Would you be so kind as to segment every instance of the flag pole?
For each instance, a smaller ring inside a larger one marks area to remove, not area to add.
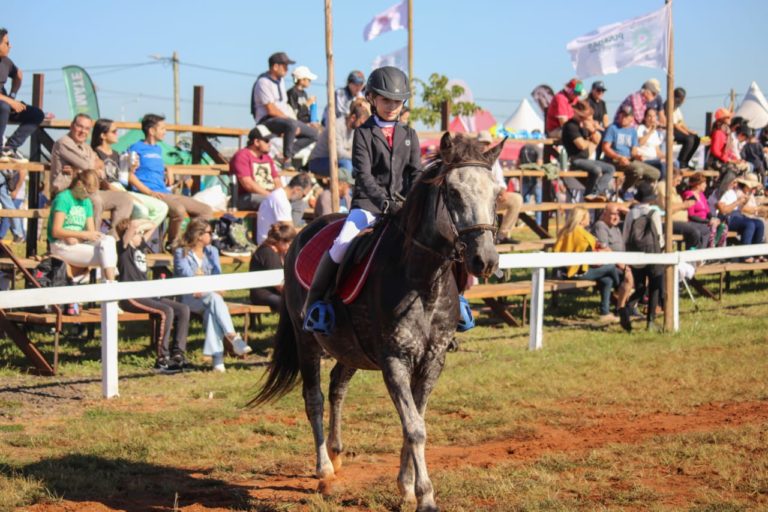
[[[336,116],[335,103],[333,49],[333,41],[332,0],[325,0],[325,36],[327,71],[327,96],[328,110],[327,123],[324,136],[328,137],[329,169],[330,184],[332,208],[332,212],[338,212],[340,208],[339,192],[338,185],[338,163],[335,134]]]
[[[413,84],[414,78],[413,61],[414,63],[413,54],[413,0],[408,0],[408,68],[410,96],[409,101],[409,108],[413,109],[414,105],[414,89]]]
[[[673,204],[672,200],[674,165],[673,148],[674,140],[672,116],[674,105],[674,57],[673,34],[673,19],[670,5],[668,43],[667,95],[666,118],[666,166],[665,189],[665,224],[664,228],[665,238],[665,252],[674,252],[673,241],[673,225],[672,212]],[[665,289],[664,316],[664,330],[671,333],[674,329],[674,313],[672,305],[674,301],[673,295],[676,289],[675,284],[676,277],[675,272],[675,266],[670,265],[665,268]],[[665,5],[671,4],[672,0],[665,0]]]

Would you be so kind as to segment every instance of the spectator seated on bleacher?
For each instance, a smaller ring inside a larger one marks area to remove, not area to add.
[[[618,322],[618,318],[610,312],[611,291],[620,287],[621,279],[618,270],[614,264],[605,264],[599,266],[591,267],[587,265],[574,265],[567,267],[566,276],[569,279],[592,280],[597,281],[601,296],[600,313],[600,321],[608,323]],[[588,210],[577,206],[572,211],[564,227],[558,235],[554,248],[554,252],[577,252],[602,251],[602,245],[598,244],[597,239],[587,230],[590,221]]]
[[[244,355],[253,351],[235,330],[226,302],[220,292],[201,292],[181,296],[181,302],[188,306],[191,312],[202,315],[205,334],[203,354],[212,358],[213,371],[222,373],[226,371],[224,363],[224,340],[230,343],[235,355]],[[211,244],[212,228],[206,219],[196,218],[189,222],[178,247],[174,250],[174,273],[176,277],[188,277],[206,275],[217,275],[222,273],[218,250]]]
[[[52,199],[60,192],[69,188],[73,178],[76,174],[84,170],[93,170],[99,178],[99,186],[91,196],[95,229],[100,231],[102,220],[103,210],[111,211],[111,234],[115,233],[114,228],[123,218],[130,218],[133,210],[133,198],[126,192],[111,190],[100,190],[101,184],[105,182],[104,165],[87,141],[93,125],[92,119],[86,114],[78,114],[73,118],[68,132],[54,143],[51,154],[50,188]]]
[[[281,188],[282,184],[279,173],[272,158],[269,154],[269,141],[276,136],[264,125],[258,125],[249,132],[247,146],[237,151],[230,160],[229,169],[231,179],[237,180],[237,199],[235,204],[239,210],[254,211],[258,210],[260,205],[274,189]]]
[[[672,207],[671,213],[673,221],[673,234],[682,235],[687,250],[699,248],[707,248],[709,245],[711,230],[708,222],[695,222],[690,220],[688,210],[696,205],[696,199],[692,196],[685,200],[680,195],[677,190],[681,183],[683,178],[682,171],[676,167],[673,173],[673,187],[671,191]],[[657,204],[662,210],[666,208],[666,182],[662,180],[657,185]]]
[[[294,84],[287,92],[287,99],[288,103],[295,112],[297,120],[307,124],[311,123],[310,106],[316,103],[316,96],[308,96],[306,90],[310,85],[312,80],[317,79],[317,75],[311,72],[307,66],[298,66],[292,73]]]
[[[636,128],[632,126],[633,118],[633,110],[631,106],[623,105],[617,114],[618,123],[612,124],[606,131],[603,141],[603,147],[604,159],[613,164],[616,168],[624,173],[624,181],[619,192],[620,198],[640,180],[654,183],[660,178],[660,170],[643,162],[638,151],[638,140]]]
[[[249,266],[249,271],[256,271],[282,269],[284,265],[284,259],[289,247],[296,234],[296,230],[290,223],[278,222],[271,226],[266,238],[253,254]],[[250,300],[252,305],[267,305],[274,312],[279,311],[283,286],[251,288],[250,293]]]
[[[550,104],[547,108],[545,122],[545,131],[548,137],[555,138],[560,138],[563,125],[574,116],[573,107],[578,101],[583,89],[583,83],[579,80],[575,78],[566,83],[562,90],[555,94]]]
[[[89,267],[100,267],[106,282],[114,282],[117,260],[115,239],[111,236],[103,234],[95,228],[93,217],[93,207],[90,197],[97,193],[100,181],[96,172],[92,170],[83,170],[72,178],[69,188],[56,195],[50,209],[47,232],[51,255],[74,267],[85,270]]]
[[[761,185],[755,175],[749,174],[733,181],[727,191],[722,195],[717,203],[718,210],[730,229],[735,231],[739,234],[741,246],[764,243],[765,226],[761,219],[753,217],[758,213],[756,206],[750,206],[750,203],[755,204],[752,197]],[[748,257],[743,260],[747,263],[758,261],[767,261],[762,257]]]
[[[661,150],[662,140],[659,130],[658,117],[658,112],[654,109],[650,108],[646,110],[642,124],[637,127],[638,145],[638,150],[639,156],[644,163],[656,167],[660,172],[660,181],[665,179],[666,164],[664,161],[664,156]]]
[[[704,225],[708,228],[710,233],[708,241],[704,247],[712,247],[725,245],[727,230],[720,227],[720,221],[706,196],[707,182],[706,178],[703,173],[698,172],[688,178],[688,188],[683,192],[682,197],[685,200],[693,200],[693,203],[689,203],[688,212],[688,218],[690,222]]]
[[[278,188],[271,192],[259,208],[257,222],[256,242],[259,246],[265,239],[272,225],[278,222],[290,223],[295,227],[303,226],[304,198],[312,191],[312,181],[308,173],[299,173],[291,179],[287,187]]]
[[[132,190],[155,198],[164,202],[169,207],[169,224],[167,236],[166,250],[176,243],[182,223],[187,215],[193,218],[201,218],[206,220],[211,218],[213,211],[210,206],[189,197],[178,194],[172,194],[167,184],[165,168],[161,146],[158,143],[163,140],[166,133],[166,127],[164,117],[153,114],[146,114],[143,118],[141,124],[145,138],[130,146],[129,151],[138,153],[139,165],[129,176],[129,180]]]
[[[284,169],[292,168],[292,160],[294,155],[317,140],[318,132],[315,128],[306,123],[297,120],[295,112],[288,103],[284,80],[289,64],[295,64],[284,52],[279,52],[270,56],[268,61],[269,69],[258,77],[252,89],[251,106],[251,112],[256,123],[266,125],[271,132],[283,136],[283,159],[281,163]]]
[[[621,220],[621,216],[619,206],[615,204],[608,204],[603,210],[601,216],[594,224],[592,228],[592,232],[600,245],[601,249],[605,251],[624,252],[626,251],[622,230],[619,226]],[[624,264],[618,263],[614,264],[619,272],[621,283],[617,291],[617,304],[619,308],[624,306],[634,287],[634,281],[631,266]]]
[[[663,111],[663,103],[660,96],[660,84],[658,80],[654,79],[650,79],[643,84],[640,90],[633,93],[626,97],[620,105],[614,118],[614,124],[619,125],[621,120],[621,114],[624,107],[630,107],[632,110],[632,118],[630,126],[636,127],[642,124],[647,109],[651,108],[659,111],[659,123],[662,127],[666,125],[666,118]]]
[[[348,213],[351,205],[351,188],[354,184],[350,170],[340,167],[338,170],[338,183],[339,193],[340,213]],[[323,189],[316,199],[314,210],[315,218],[328,214],[333,213],[332,204],[332,198],[329,179],[324,179],[320,182]]]
[[[745,143],[741,151],[742,158],[748,163],[752,165],[754,174],[756,174],[761,183],[765,186],[766,178],[766,169],[768,166],[768,161],[763,147],[758,140],[753,129],[747,126],[743,130],[743,135],[745,139]]]
[[[338,162],[338,166],[352,171],[352,145],[355,129],[362,125],[371,115],[370,107],[367,101],[363,99],[358,99],[353,102],[348,113],[344,117],[336,118],[335,130],[329,129],[320,136],[310,155],[308,165],[310,171],[318,175],[329,176],[330,166],[328,137],[333,134],[335,139]]]
[[[366,80],[364,73],[358,70],[353,70],[348,75],[346,85],[335,90],[335,107],[336,119],[344,118],[350,111],[352,102],[356,99],[363,99]],[[327,127],[328,111],[328,106],[326,106],[323,113],[322,124]]]
[[[91,138],[91,147],[104,165],[104,175],[105,185],[110,190],[120,192],[126,192],[129,176],[138,166],[138,161],[130,163],[125,175],[121,177],[120,160],[120,155],[112,149],[112,145],[118,142],[117,129],[113,121],[109,119],[100,119],[95,122]],[[167,216],[168,206],[162,201],[154,197],[136,192],[129,192],[133,199],[132,219],[147,219],[154,225],[153,230],[160,226]]]
[[[562,132],[562,143],[569,157],[571,169],[586,171],[589,175],[586,186],[585,201],[607,201],[608,193],[615,171],[614,166],[607,162],[594,160],[589,157],[600,140],[601,136],[594,121],[592,108],[587,101],[580,101],[573,108],[574,116],[563,125]]]
[[[511,229],[516,226],[523,203],[522,195],[516,192],[509,191],[503,175],[503,170],[500,163],[497,159],[493,164],[491,171],[494,180],[501,189],[496,199],[496,208],[503,212],[500,226],[496,238],[496,243],[516,243],[517,241],[509,237]],[[493,139],[489,131],[483,129],[478,136],[478,141],[484,144],[486,147],[485,151],[488,151],[493,143]]]
[[[707,168],[720,171],[720,176],[718,188],[718,196],[722,196],[730,187],[734,179],[748,170],[747,164],[741,159],[739,154],[733,149],[734,141],[729,141],[731,130],[730,125],[732,114],[728,109],[721,108],[716,111],[714,116],[715,120],[712,127],[709,157],[707,161]]]
[[[690,162],[691,159],[700,145],[700,139],[697,133],[686,125],[683,115],[680,109],[685,100],[686,94],[686,90],[680,87],[674,89],[674,108],[672,116],[674,142],[682,145],[678,155],[678,162],[681,169],[694,168]]]
[[[161,337],[157,348],[156,371],[172,373],[180,371],[191,366],[185,357],[190,314],[190,310],[187,305],[167,297],[122,300],[118,303],[125,312],[146,313],[159,319]],[[147,281],[147,263],[146,254],[151,251],[147,243],[156,227],[152,222],[145,219],[134,220],[124,219],[115,227],[119,240],[117,244],[119,280],[123,282]],[[170,339],[173,327],[173,340]]]

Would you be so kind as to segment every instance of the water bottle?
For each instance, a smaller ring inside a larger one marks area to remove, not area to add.
[[[131,164],[131,155],[126,152],[121,154],[119,158],[118,179],[121,184],[126,187],[128,186]]]
[[[314,102],[310,105],[309,109],[310,115],[310,121],[311,123],[315,123],[319,122],[318,112],[317,108],[317,104],[318,103]]]
[[[560,170],[565,172],[568,168],[568,155],[565,149],[563,148],[562,147],[559,153],[559,162]]]

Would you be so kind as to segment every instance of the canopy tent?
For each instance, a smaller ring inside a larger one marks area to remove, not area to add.
[[[496,120],[492,114],[485,110],[480,110],[471,116],[456,116],[449,125],[448,131],[453,132],[467,133],[470,132],[478,132],[484,130],[490,130],[490,128],[496,125]]]
[[[747,120],[750,127],[756,129],[762,128],[768,125],[768,102],[756,82],[752,82],[740,105],[736,110],[734,115],[743,117]]]
[[[544,122],[541,118],[535,111],[527,99],[523,98],[516,110],[503,124],[504,128],[509,131],[518,130],[525,130],[531,132],[538,130],[543,133],[544,129]]]

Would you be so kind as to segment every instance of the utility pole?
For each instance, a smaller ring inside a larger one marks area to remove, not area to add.
[[[180,94],[179,71],[179,61],[178,54],[175,50],[172,56],[174,87],[174,124],[179,125],[180,123]],[[174,132],[174,145],[177,146],[179,145],[180,132],[178,130]]]

